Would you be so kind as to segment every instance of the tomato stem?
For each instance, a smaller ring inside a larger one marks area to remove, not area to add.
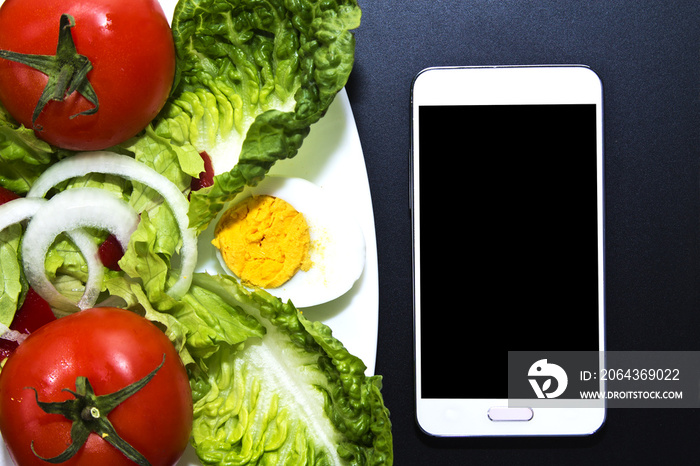
[[[128,458],[140,466],[150,466],[148,460],[125,440],[120,437],[107,417],[110,412],[117,406],[144,387],[155,375],[165,362],[165,354],[159,366],[143,378],[113,393],[102,395],[96,395],[90,383],[86,377],[80,376],[76,378],[76,390],[64,389],[76,398],[60,402],[43,402],[39,401],[37,390],[33,387],[27,387],[34,390],[36,402],[43,411],[50,414],[60,414],[72,421],[71,434],[72,444],[59,455],[47,459],[37,453],[32,442],[31,447],[32,451],[38,458],[51,463],[61,463],[71,458],[77,453],[87,440],[90,433],[95,433],[118,449]]]
[[[83,410],[81,414],[81,418],[84,420],[88,421],[100,418],[100,412],[98,408],[94,406],[86,406]]]
[[[90,115],[98,111],[99,105],[98,98],[92,86],[87,78],[87,74],[92,70],[92,64],[86,56],[78,54],[72,36],[71,30],[75,25],[75,20],[70,14],[62,14],[60,20],[58,44],[55,55],[26,54],[4,50],[0,50],[0,57],[29,66],[47,75],[49,79],[41,95],[32,115],[32,122],[35,129],[42,130],[35,123],[48,101],[62,101],[68,96],[77,91],[91,103],[94,107],[71,116],[71,118],[81,115]]]

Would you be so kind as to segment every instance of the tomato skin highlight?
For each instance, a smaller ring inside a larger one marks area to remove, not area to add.
[[[148,384],[114,409],[108,417],[120,436],[146,457],[153,466],[168,466],[176,464],[188,443],[193,418],[191,393],[186,371],[172,343],[154,324],[133,312],[114,308],[95,308],[64,317],[42,327],[28,337],[8,359],[0,375],[0,431],[14,462],[23,465],[47,465],[44,461],[35,456],[30,447],[33,440],[36,452],[45,457],[57,456],[71,443],[70,433],[71,421],[61,415],[44,413],[37,404],[32,386],[37,390],[41,402],[65,401],[74,397],[63,388],[74,390],[76,377],[83,376],[88,378],[97,395],[112,393],[144,377],[161,363],[165,353],[165,363]],[[69,465],[134,465],[120,451],[95,434],[90,434],[87,442],[74,457],[62,464]]]
[[[124,141],[140,132],[161,110],[171,90],[175,71],[175,51],[171,29],[158,0],[51,0],[5,0],[0,9],[0,49],[22,53],[52,55],[56,53],[60,17],[64,12],[73,15],[75,22],[72,33],[77,52],[88,57],[94,67],[87,75],[99,99],[99,110],[92,115],[71,116],[94,107],[85,97],[75,92],[62,101],[50,101],[37,120],[37,136],[54,145],[71,150],[96,150],[108,148]],[[32,128],[32,114],[48,79],[46,75],[25,65],[0,58],[0,101],[14,118],[26,127]]]

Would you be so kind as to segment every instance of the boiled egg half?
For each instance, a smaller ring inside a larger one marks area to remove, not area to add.
[[[335,199],[324,189],[305,179],[290,177],[268,176],[256,186],[246,188],[217,219],[212,244],[225,271],[239,278],[244,285],[261,288],[285,301],[290,300],[298,309],[329,302],[347,293],[362,274],[366,256],[364,235],[361,228],[339,199]]]

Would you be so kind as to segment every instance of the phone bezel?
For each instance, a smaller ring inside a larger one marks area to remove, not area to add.
[[[427,399],[421,397],[420,372],[421,366],[420,289],[417,285],[420,275],[420,207],[420,188],[417,175],[420,169],[418,109],[422,105],[565,104],[596,103],[598,240],[599,294],[599,352],[605,349],[605,324],[603,170],[603,106],[602,83],[596,73],[585,65],[542,65],[536,66],[440,67],[425,68],[414,78],[411,88],[411,191],[410,196],[413,231],[414,337],[414,357],[416,420],[421,429],[428,434],[436,436],[533,436],[590,435],[597,431],[605,422],[606,408],[599,403],[591,407],[532,408],[532,417],[526,421],[494,421],[487,416],[490,408],[508,406],[507,399]]]

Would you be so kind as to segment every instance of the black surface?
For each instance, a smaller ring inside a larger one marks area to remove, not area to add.
[[[410,89],[412,79],[422,68],[445,65],[587,64],[599,74],[604,86],[604,139],[606,164],[607,344],[609,350],[700,350],[700,3],[696,0],[670,1],[526,1],[508,0],[454,1],[418,0],[411,1],[361,0],[363,20],[356,32],[356,64],[347,87],[365,155],[373,200],[377,236],[380,286],[379,337],[376,372],[384,376],[384,397],[392,414],[396,465],[663,464],[698,464],[700,460],[700,409],[610,409],[603,429],[589,438],[437,439],[422,435],[414,420],[410,213],[409,209]],[[445,154],[445,176],[434,184],[474,182],[468,173],[449,171],[450,154]],[[457,281],[444,284],[457,299],[471,297],[467,274]]]

